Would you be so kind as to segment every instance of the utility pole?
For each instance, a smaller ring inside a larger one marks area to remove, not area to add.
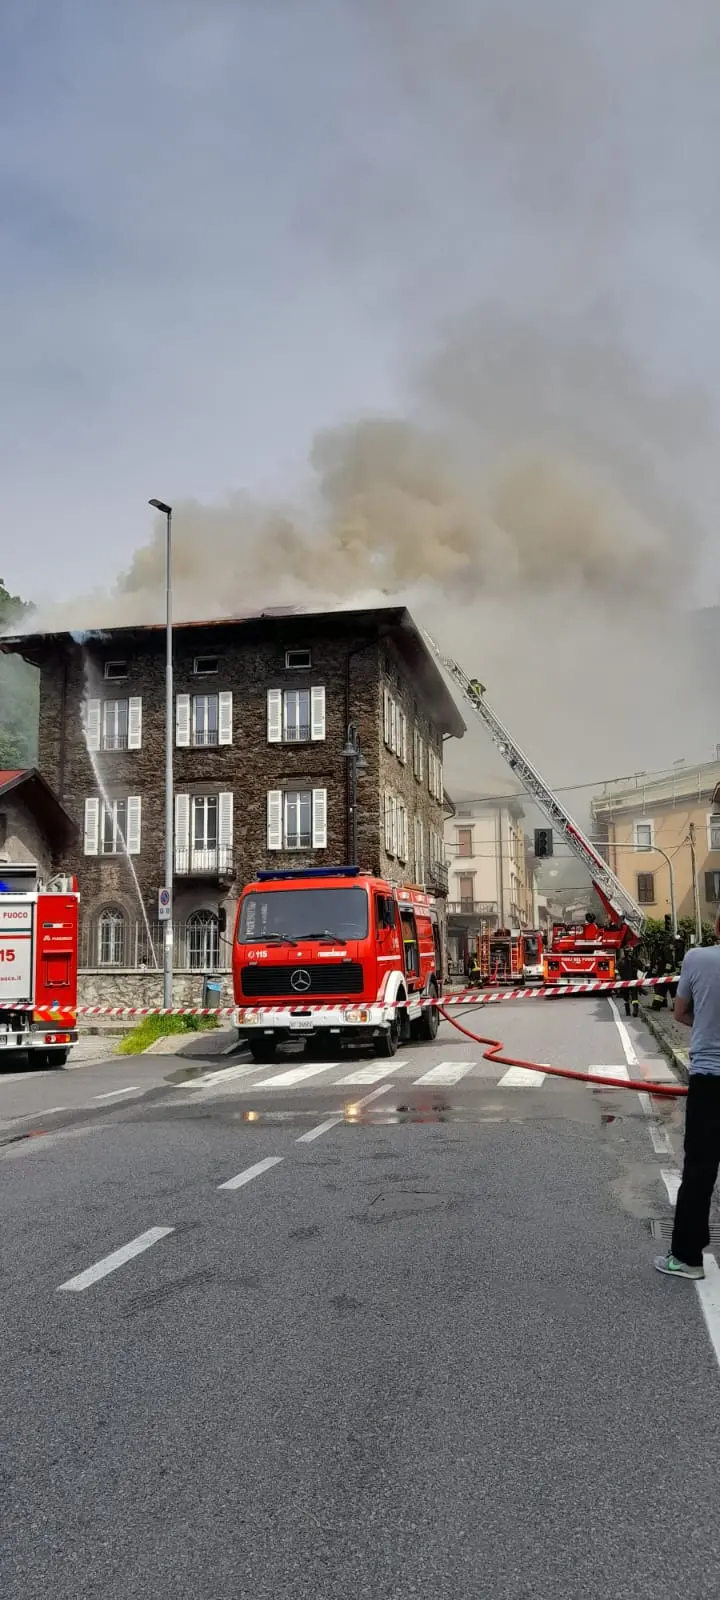
[[[701,917],[695,853],[695,826],[692,821],[689,825],[689,841],[691,862],[693,901],[696,931],[696,941],[699,946],[702,941],[702,921]]]

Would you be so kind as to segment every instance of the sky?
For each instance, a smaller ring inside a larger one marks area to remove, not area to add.
[[[470,645],[484,629],[491,655],[509,638],[518,666],[505,702],[522,717],[538,644],[559,695],[564,667],[554,651],[559,618],[568,621],[565,655],[604,644],[636,681],[650,640],[674,623],[657,585],[682,606],[720,601],[718,401],[720,192],[715,171],[720,129],[720,11],[708,0],[609,0],[601,9],[558,0],[127,0],[115,8],[83,0],[27,0],[0,13],[0,498],[3,580],[42,607],[109,590],[128,569],[136,595],[157,536],[148,497],[168,499],[223,589],[230,524],[237,608],[245,584],[270,586],[266,508],[293,507],[292,521],[329,523],[333,558],[355,541],[354,567],[338,594],[367,590],[358,542],[394,589],[441,581],[424,554],[414,562],[405,538],[388,578],[388,497],[378,509],[376,456],[365,450],[369,429],[398,419],[416,432],[412,468],[442,446],[437,473],[422,485],[422,505],[443,503],[443,516],[425,519],[426,545],[463,553],[482,520],[471,588],[479,609],[458,631]],[[621,678],[614,679],[601,759],[654,764],[700,753],[711,740],[711,712],[691,729],[692,750],[665,750],[668,718],[631,714],[620,737]],[[291,563],[291,581],[310,587],[329,564],[313,555],[312,532]],[[384,450],[383,487],[401,484],[408,531],[421,496]],[[450,584],[441,620],[448,629],[463,597]],[[542,577],[560,568],[573,573],[573,592]],[[598,556],[589,565],[578,555],[596,538]],[[593,683],[581,683],[578,702],[592,705]],[[688,678],[676,711],[698,693]],[[542,558],[526,569],[528,541]]]

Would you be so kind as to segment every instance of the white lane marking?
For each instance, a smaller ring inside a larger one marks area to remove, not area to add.
[[[588,1066],[586,1070],[590,1074],[606,1077],[607,1079],[616,1078],[625,1081],[629,1080],[628,1066],[624,1064],[618,1065],[596,1064]]]
[[[114,1271],[174,1231],[172,1227],[154,1227],[141,1234],[127,1244],[60,1286],[57,1292],[68,1291],[77,1292],[85,1289]]]
[[[334,1086],[357,1085],[372,1084],[400,1068],[404,1067],[408,1064],[406,1061],[395,1058],[390,1065],[386,1060],[373,1060],[364,1067],[355,1069],[349,1074],[335,1081]]]
[[[140,1092],[138,1086],[129,1086],[114,1091],[110,1091],[93,1097],[95,1101],[102,1101],[126,1095],[130,1093]]]
[[[281,1162],[284,1158],[278,1157],[268,1157],[241,1172],[232,1178],[218,1185],[219,1189],[235,1190],[245,1185],[255,1178]]]
[[[353,1103],[355,1109],[362,1107],[379,1097],[383,1096],[388,1093],[395,1087],[392,1083],[377,1088],[367,1095]]]
[[[545,1080],[546,1074],[543,1072],[514,1066],[509,1069],[498,1082],[497,1088],[532,1087],[540,1086]]]
[[[325,1072],[329,1069],[337,1068],[338,1063],[333,1063],[293,1068],[263,1081],[252,1085],[252,1089],[263,1090],[273,1088],[289,1087]]]
[[[330,1118],[301,1135],[295,1142],[312,1142],[326,1132],[329,1131],[344,1121],[344,1114],[340,1113]]]
[[[465,1076],[476,1065],[476,1061],[443,1061],[414,1081],[414,1086],[431,1085],[453,1085]]]
[[[660,1174],[666,1189],[670,1203],[674,1206],[676,1203],[681,1180],[681,1173],[675,1169],[661,1169]]]
[[[629,1032],[622,1020],[617,1005],[611,997],[608,1002],[620,1037],[627,1065],[631,1067],[639,1066],[639,1062]]]
[[[660,1155],[673,1154],[673,1149],[667,1129],[656,1122],[649,1095],[644,1092],[637,1094],[644,1114],[648,1120],[648,1129],[655,1154]]]
[[[706,1250],[703,1260],[706,1278],[695,1283],[708,1332],[717,1361],[720,1365],[720,1269],[714,1255]]]

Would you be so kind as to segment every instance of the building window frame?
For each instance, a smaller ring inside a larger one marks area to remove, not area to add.
[[[644,851],[651,851],[654,846],[654,823],[653,819],[645,817],[633,822],[633,844],[635,850]],[[640,836],[646,829],[649,834],[649,842],[646,843],[642,841]]]
[[[473,842],[473,830],[472,826],[461,826],[456,829],[457,835],[457,859],[472,859],[474,853]],[[469,848],[463,849],[463,836],[466,835]]]
[[[193,971],[216,972],[219,967],[219,919],[217,913],[206,908],[198,908],[188,915],[185,926],[186,950],[188,968]]]
[[[656,904],[655,882],[655,872],[636,873],[637,901],[639,905],[652,905]]]
[[[97,967],[110,968],[120,968],[127,964],[126,948],[128,929],[127,917],[121,908],[116,906],[106,906],[100,913],[97,920]]]
[[[707,831],[708,853],[715,854],[720,853],[720,811],[714,811],[707,814]]]

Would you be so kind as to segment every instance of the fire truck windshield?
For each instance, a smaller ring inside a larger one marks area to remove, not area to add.
[[[368,898],[366,889],[359,887],[326,888],[325,887],[279,890],[250,894],[243,900],[237,941],[247,944],[282,938],[289,940],[336,937],[340,943],[365,938],[368,932]]]

